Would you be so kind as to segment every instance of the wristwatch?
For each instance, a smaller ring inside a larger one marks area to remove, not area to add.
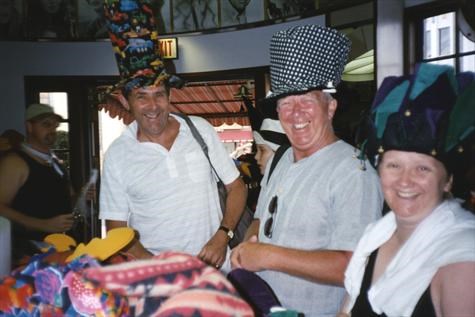
[[[224,226],[220,226],[218,229],[219,230],[223,230],[229,238],[230,240],[233,239],[234,235],[234,234],[233,230],[230,229]]]

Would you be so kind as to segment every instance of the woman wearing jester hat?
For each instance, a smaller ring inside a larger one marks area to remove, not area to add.
[[[355,251],[345,273],[345,285],[348,295],[340,316],[475,316],[475,216],[462,208],[458,200],[451,199],[449,193],[454,180],[452,173],[454,166],[464,166],[468,169],[473,162],[470,151],[475,136],[475,73],[463,73],[455,77],[452,67],[439,65],[421,64],[413,76],[386,78],[376,95],[369,122],[368,137],[363,146],[371,161],[377,164],[386,201],[391,210],[384,218],[368,226]]]

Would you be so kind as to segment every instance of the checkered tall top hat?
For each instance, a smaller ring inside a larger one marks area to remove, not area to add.
[[[275,33],[271,40],[270,46],[271,80],[271,93],[265,98],[270,101],[287,95],[303,93],[311,90],[320,89],[331,93],[336,92],[335,87],[339,84],[349,52],[351,42],[346,36],[333,29],[315,25],[304,25],[295,27]]]

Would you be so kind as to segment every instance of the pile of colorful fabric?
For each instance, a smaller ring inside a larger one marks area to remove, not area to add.
[[[238,294],[235,289],[222,273],[190,255],[176,252],[166,252],[147,260],[138,260],[110,265],[104,265],[85,254],[68,263],[57,259],[66,258],[55,255],[56,250],[52,249],[45,253],[34,256],[24,268],[15,271],[0,280],[0,315],[13,316],[183,316],[254,316],[252,309]]]

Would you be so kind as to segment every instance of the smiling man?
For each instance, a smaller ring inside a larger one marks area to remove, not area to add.
[[[267,96],[267,107],[276,106],[279,119],[291,145],[278,162],[268,183],[263,183],[255,215],[260,221],[260,226],[252,225],[248,234],[251,238],[234,249],[231,259],[234,267],[241,267],[258,273],[272,288],[284,307],[302,312],[307,316],[335,316],[344,297],[343,275],[354,248],[366,225],[381,216],[382,196],[377,175],[371,166],[358,158],[355,148],[336,137],[331,124],[338,104],[330,93],[336,92],[335,86],[339,83],[349,50],[349,40],[335,30],[314,25],[294,27],[277,33],[272,38],[270,47],[272,92]],[[263,179],[267,179],[268,167]]]
[[[218,197],[215,177],[207,159],[184,119],[171,113],[170,88],[177,78],[167,73],[158,51],[158,38],[149,5],[145,2],[138,3],[128,0],[106,6],[106,15],[109,20],[110,33],[120,30],[111,37],[121,73],[121,81],[114,87],[124,95],[123,105],[136,120],[111,145],[105,155],[100,196],[100,218],[106,220],[107,229],[129,226],[138,232],[138,238],[128,251],[138,258],[145,258],[164,251],[180,251],[189,253],[218,268],[229,262],[228,242],[244,209],[247,191],[238,171],[212,126],[204,119],[197,117],[189,117],[208,146],[208,153],[214,169],[226,186],[227,191],[226,210],[223,217]],[[129,10],[126,15],[121,10],[125,7]],[[141,58],[145,63],[133,63]],[[144,14],[148,19],[139,19]],[[141,43],[143,47],[132,47]],[[136,25],[130,24],[133,19]]]

